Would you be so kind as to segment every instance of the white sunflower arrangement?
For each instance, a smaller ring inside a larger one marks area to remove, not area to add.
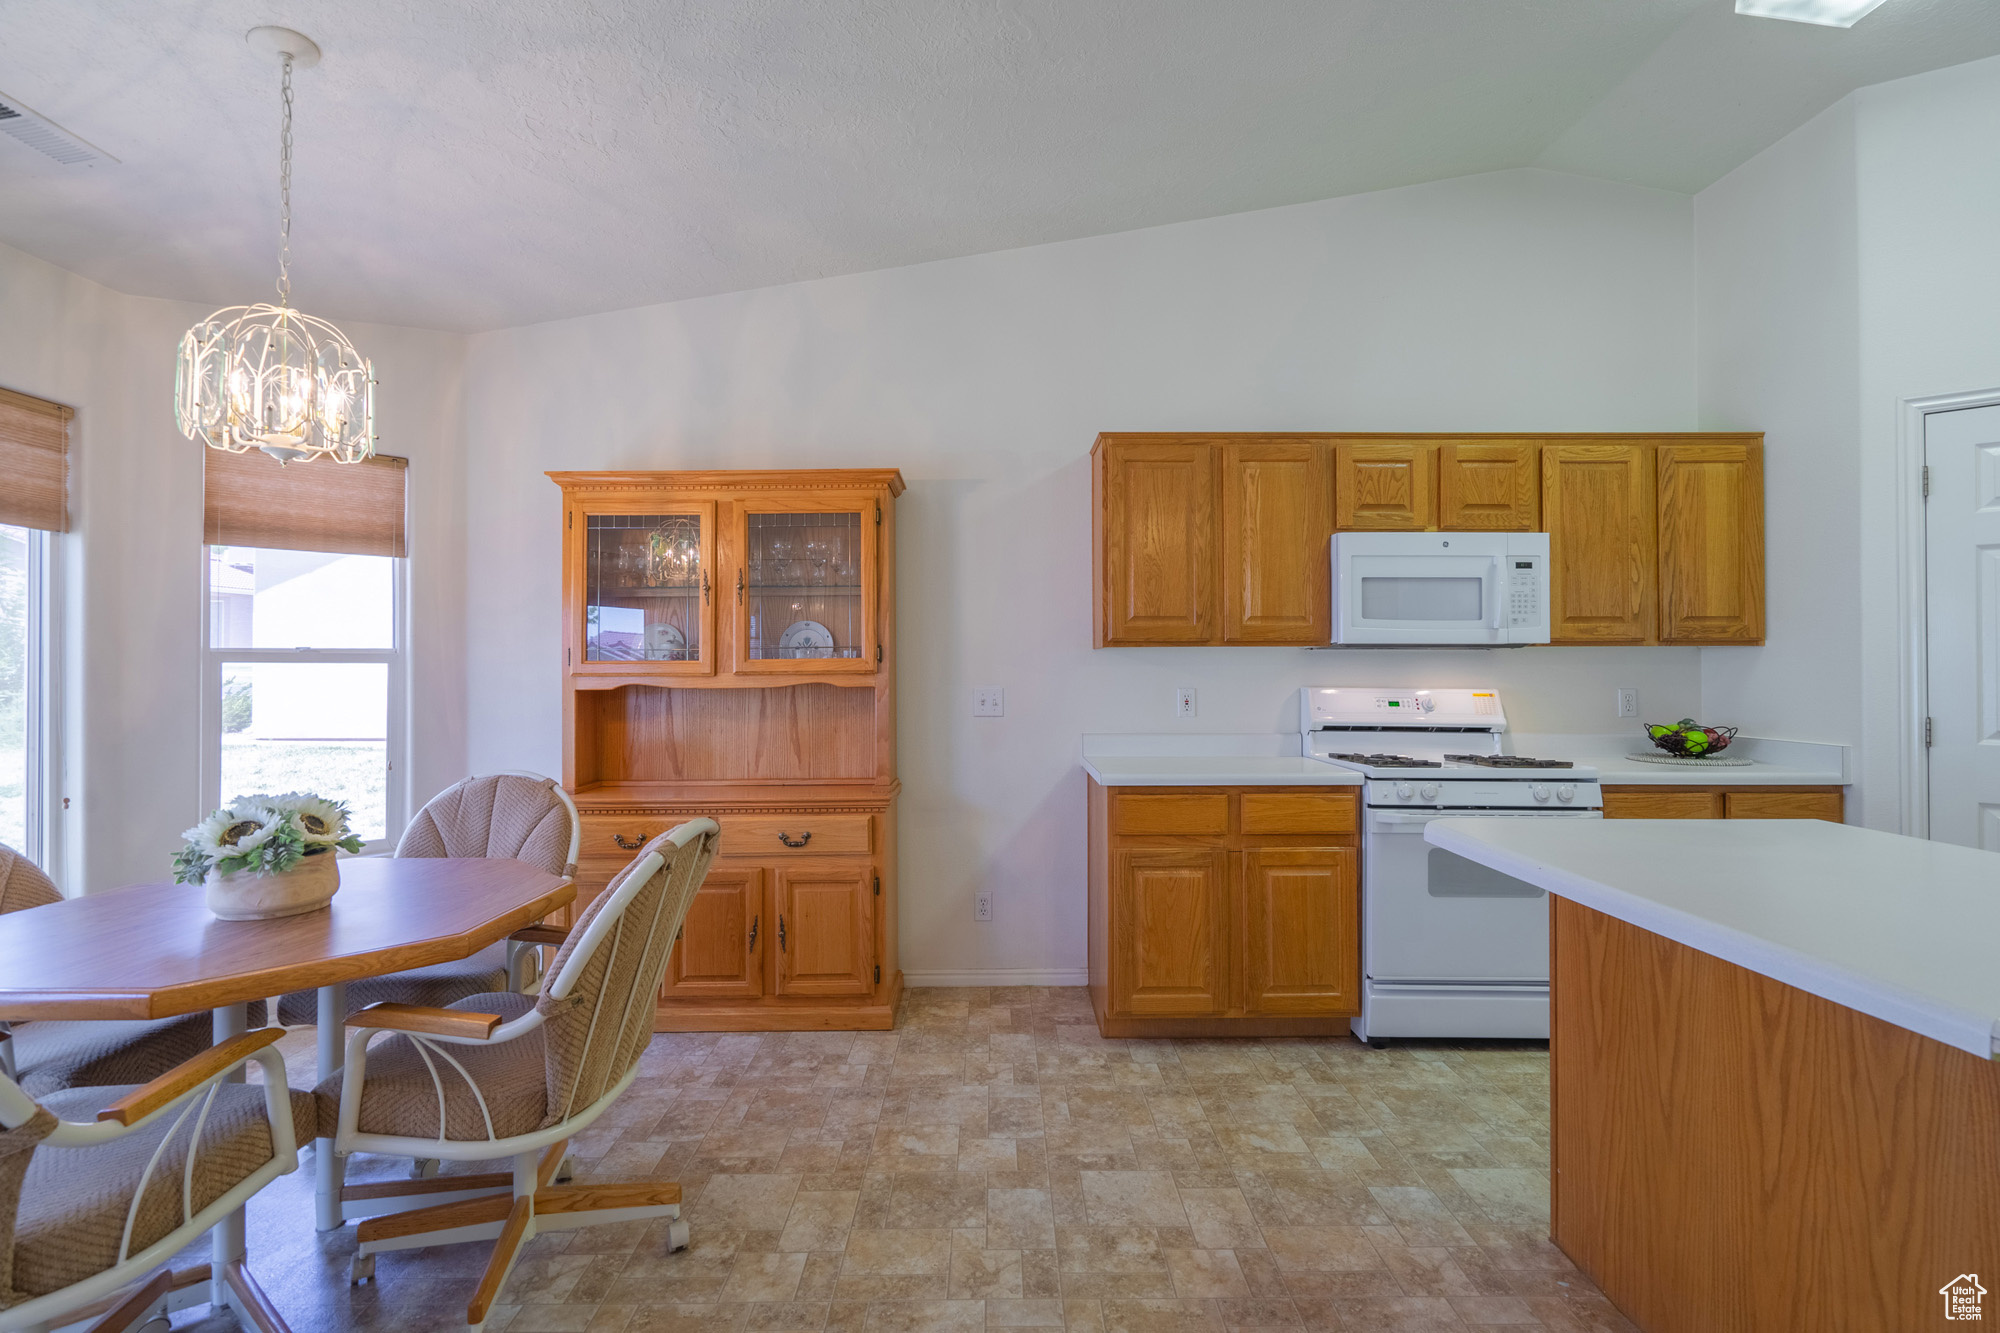
[[[279,874],[294,868],[306,857],[332,854],[338,849],[358,854],[363,841],[350,831],[348,806],[308,792],[240,797],[184,833],[185,845],[172,859],[177,883],[202,883],[212,871],[223,874],[245,871],[260,874]]]

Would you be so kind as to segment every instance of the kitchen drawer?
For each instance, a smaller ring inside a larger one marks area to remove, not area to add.
[[[1733,819],[1815,819],[1838,823],[1843,821],[1844,805],[1842,791],[1835,789],[1820,791],[1731,791],[1725,794],[1726,817]]]
[[[1649,787],[1637,790],[1607,790],[1603,792],[1603,813],[1605,818],[1670,819],[1717,819],[1723,817],[1722,793],[1710,790],[1676,789],[1672,787]]]
[[[721,831],[718,855],[780,859],[810,855],[869,854],[873,849],[871,815],[798,813],[784,815],[718,816]]]
[[[1111,820],[1113,832],[1124,835],[1223,835],[1229,831],[1229,796],[1221,794],[1163,794],[1159,795],[1119,795],[1113,801]]]
[[[1240,799],[1240,831],[1245,835],[1351,834],[1358,828],[1357,797],[1351,792],[1331,793],[1244,793]]]

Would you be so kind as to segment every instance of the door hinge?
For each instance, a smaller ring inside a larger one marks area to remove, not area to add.
[[[879,964],[874,966],[873,973],[874,982],[879,985],[881,980],[881,970]]]
[[[882,509],[878,502],[874,507],[875,517],[875,525],[879,527],[882,522]]]
[[[882,646],[878,644],[877,651],[876,660],[879,665],[884,661],[884,651]]]
[[[565,665],[568,666],[571,664],[571,649],[566,647],[565,650]]]
[[[1933,719],[1927,716],[1924,720],[1924,744],[1927,749],[1934,745],[1933,735],[1934,737]]]
[[[1927,464],[1922,467],[1922,497],[1928,499],[1931,488],[1931,469]]]
[[[566,514],[566,528],[573,531],[573,525],[574,513],[572,511]]]
[[[873,877],[873,895],[879,897],[880,895],[880,875]]]

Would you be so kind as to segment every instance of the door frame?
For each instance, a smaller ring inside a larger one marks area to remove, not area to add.
[[[1926,464],[1926,419],[1931,414],[2000,405],[2000,387],[1946,394],[1910,397],[1899,400],[1897,455],[1898,476],[1897,609],[1900,644],[1898,729],[1899,829],[1905,835],[1930,838],[1928,758],[1924,734],[1928,705],[1927,542],[1928,537],[1924,471]]]

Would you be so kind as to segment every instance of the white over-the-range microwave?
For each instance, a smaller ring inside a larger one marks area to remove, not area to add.
[[[1472,645],[1511,646],[1550,642],[1548,533],[1412,532],[1341,532],[1331,542],[1333,643],[1341,645],[1406,646]]]

